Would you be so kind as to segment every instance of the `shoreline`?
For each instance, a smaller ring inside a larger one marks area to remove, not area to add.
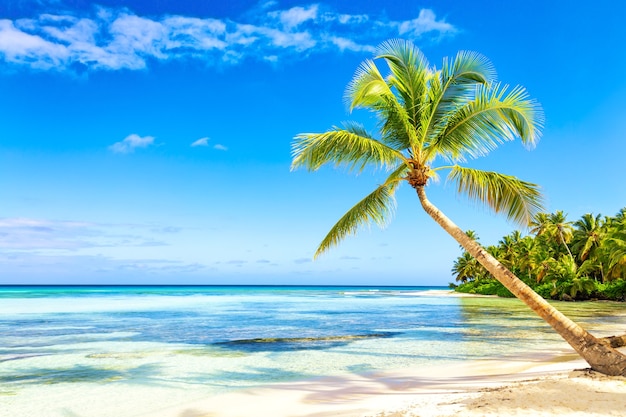
[[[339,300],[329,312],[375,311],[382,314],[358,317],[374,332],[378,327],[394,330],[399,323],[406,331],[425,332],[426,337],[364,339],[352,344],[298,350],[285,346],[260,350],[216,349],[200,344],[159,340],[153,336],[133,341],[133,329],[152,335],[143,321],[131,321],[136,314],[163,320],[158,335],[179,334],[179,326],[203,322],[209,316],[218,324],[219,335],[229,328],[239,336],[241,320],[229,324],[230,314],[215,314],[216,299],[228,307],[217,312],[228,313],[233,305],[243,306],[257,319],[259,306],[251,310],[248,297],[186,297],[185,293],[172,297],[118,296],[122,292],[104,297],[76,298],[74,303],[56,295],[47,300],[12,298],[2,305],[15,322],[16,336],[5,340],[7,352],[31,356],[5,362],[0,378],[8,383],[0,388],[0,415],[15,417],[41,416],[52,417],[82,416],[89,417],[427,417],[470,416],[594,416],[592,402],[601,401],[621,411],[626,408],[626,381],[571,372],[588,366],[570,348],[518,303],[465,293],[462,299],[449,289],[435,288],[417,293],[404,292],[383,293],[358,292],[355,297],[340,298],[331,290],[306,299],[308,308],[295,310],[308,321],[333,300]],[[597,334],[615,334],[624,328],[624,308],[576,306],[576,315]],[[252,299],[274,309],[278,300],[287,302],[285,310],[276,310],[292,320],[294,307],[303,301],[299,293],[259,299],[257,291]],[[563,396],[588,401],[575,406],[583,411],[553,411]],[[280,321],[303,330],[302,339],[309,337],[303,332],[325,322],[321,315],[318,322]],[[177,319],[182,306],[195,322]],[[204,336],[206,328],[189,327],[194,337]],[[134,326],[118,326],[120,317],[130,320]],[[561,392],[561,397],[549,398],[543,394]],[[427,318],[435,324],[420,328]],[[286,334],[289,341],[300,334]],[[390,320],[389,313],[402,311]],[[600,416],[611,415],[607,407]]]
[[[626,406],[626,378],[605,376],[589,370],[587,364],[573,352],[544,361],[539,359],[469,361],[461,366],[434,367],[373,374],[355,374],[267,386],[219,395],[140,416],[167,417],[189,416],[198,417],[245,417],[249,416],[296,417],[417,417],[488,416],[620,416]],[[598,401],[602,404],[598,413],[593,410],[598,410]]]
[[[588,370],[588,365],[571,350],[563,349],[549,355],[537,354],[532,356],[472,360],[457,365],[431,366],[388,371],[353,373],[253,387],[209,395],[203,389],[168,388],[159,384],[144,387],[115,382],[85,385],[76,391],[63,384],[48,385],[44,391],[37,389],[21,399],[8,393],[1,395],[0,414],[22,417],[44,414],[49,417],[62,417],[70,415],[96,417],[300,417],[479,417],[483,416],[560,417],[590,417],[621,416],[626,406],[626,378],[605,376]]]

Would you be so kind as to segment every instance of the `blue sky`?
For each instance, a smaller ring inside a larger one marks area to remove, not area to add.
[[[626,3],[613,1],[398,1],[376,2],[238,1],[232,2],[160,1],[4,0],[0,8],[0,284],[36,283],[127,284],[316,284],[445,285],[452,280],[449,269],[461,250],[422,210],[411,187],[399,189],[397,214],[387,229],[367,228],[313,263],[316,246],[339,217],[378,184],[376,172],[355,176],[330,168],[314,173],[290,170],[290,143],[297,133],[323,131],[348,119],[372,124],[369,113],[349,113],[343,101],[343,91],[360,62],[371,57],[375,46],[390,38],[406,38],[419,45],[434,66],[460,50],[475,50],[492,59],[502,83],[523,85],[543,106],[547,123],[537,148],[528,152],[517,142],[509,143],[471,165],[514,175],[543,186],[548,211],[564,210],[572,221],[587,212],[611,215],[626,205],[624,178],[626,91]],[[429,198],[464,229],[475,229],[484,244],[493,244],[516,227],[455,195],[453,187],[444,182],[429,187]]]

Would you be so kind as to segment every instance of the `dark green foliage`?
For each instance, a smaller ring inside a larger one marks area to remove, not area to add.
[[[626,207],[613,217],[603,217],[599,215],[586,214],[576,222],[568,222],[562,210],[552,214],[538,213],[531,222],[531,235],[523,236],[517,230],[501,239],[497,245],[487,247],[488,252],[546,299],[573,301],[595,299],[626,301],[626,211]],[[460,292],[507,297],[512,295],[465,251],[454,263],[452,271],[459,285],[454,289]]]
[[[599,296],[598,298],[602,298],[610,300],[622,301],[626,301],[626,279],[617,279],[603,284],[599,284],[598,292],[602,297]]]

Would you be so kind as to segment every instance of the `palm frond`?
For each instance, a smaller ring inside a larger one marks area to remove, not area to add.
[[[423,133],[428,136],[434,128],[431,124],[435,123],[441,126],[445,126],[447,120],[458,108],[474,98],[477,84],[487,84],[494,83],[496,79],[495,69],[490,61],[479,53],[468,51],[460,51],[453,60],[444,57],[442,69],[438,71],[430,84],[430,88],[433,104],[433,110],[428,113],[428,128]]]
[[[518,136],[527,147],[532,147],[538,140],[540,136],[540,130],[543,125],[543,113],[539,105],[536,101],[529,99],[526,90],[522,87],[516,87],[509,91],[507,86],[503,86],[499,84],[483,85],[476,85],[475,98],[457,109],[452,116],[446,119],[427,147],[427,153],[431,159],[439,155],[453,161],[464,160],[465,156],[473,158],[485,155],[505,141],[512,141]]]
[[[444,81],[453,80],[455,84],[476,84],[474,83],[487,84],[496,82],[496,73],[495,68],[489,59],[483,55],[479,53],[471,51],[459,51],[453,60],[443,58],[442,73],[442,77]]]
[[[494,172],[484,171],[458,166],[452,168],[448,178],[457,183],[457,192],[466,194],[470,199],[487,205],[497,213],[504,213],[507,218],[524,226],[528,225],[535,214],[542,209],[543,200],[538,185],[520,180],[515,177]]]
[[[334,225],[320,244],[314,256],[315,259],[332,247],[338,245],[347,235],[354,235],[361,226],[374,223],[382,228],[386,226],[395,213],[396,203],[394,195],[408,167],[402,163],[396,170],[391,173],[384,184],[379,186],[371,193],[346,212],[338,222]]]
[[[417,126],[419,121],[419,116],[423,104],[422,100],[427,89],[427,83],[429,72],[429,65],[428,61],[422,52],[410,41],[396,39],[392,39],[381,44],[378,48],[376,59],[384,58],[389,66],[392,75],[387,79],[390,85],[396,89],[401,97],[406,111],[411,121],[413,126]]]
[[[383,97],[387,97],[394,98],[393,94],[384,78],[380,73],[375,63],[371,60],[365,60],[357,69],[351,81],[346,88],[344,95],[346,101],[351,111],[357,108],[376,108],[380,107]]]
[[[383,142],[396,149],[405,149],[409,147],[411,138],[415,136],[409,115],[406,110],[397,99],[387,82],[380,73],[374,62],[370,60],[366,60],[360,65],[351,81],[347,86],[344,96],[351,111],[357,108],[365,108],[375,112],[381,122],[381,137]]]
[[[292,145],[292,162],[291,169],[305,168],[313,172],[325,164],[331,163],[337,166],[345,165],[350,170],[362,171],[368,164],[384,168],[396,167],[398,162],[406,159],[401,153],[373,138],[361,125],[354,123],[347,123],[343,129],[336,127],[332,130],[321,134],[311,133],[304,133],[296,136]]]

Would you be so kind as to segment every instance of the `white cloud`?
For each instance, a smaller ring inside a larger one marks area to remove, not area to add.
[[[300,52],[310,49],[316,46],[317,42],[309,32],[287,32],[271,28],[258,27],[255,32],[261,35],[275,47],[286,49],[291,49],[292,47],[295,51]]]
[[[190,146],[193,147],[197,147],[201,146],[204,147],[208,146],[209,137],[203,137],[193,142]]]
[[[220,144],[215,144],[213,148],[217,150],[226,151],[229,149],[225,146]]]
[[[316,20],[318,13],[318,5],[312,5],[308,7],[303,7],[297,6],[285,11],[272,12],[269,15],[273,17],[277,17],[280,21],[282,25],[286,30],[290,30],[309,20]]]
[[[418,37],[428,32],[437,32],[441,34],[449,33],[455,31],[455,28],[450,24],[442,20],[437,21],[435,14],[431,9],[422,9],[416,19],[402,22],[398,22],[398,30],[400,35],[404,35],[408,34],[412,36]]]
[[[17,28],[10,20],[4,19],[0,21],[0,52],[6,61],[13,63],[31,65],[35,68],[47,69],[47,68],[63,66],[69,56],[69,52],[65,46],[45,39],[37,35],[26,33]]]
[[[179,16],[175,16],[164,19],[163,23],[165,28],[169,34],[167,38],[166,48],[171,50],[178,48],[193,50],[225,50],[228,44],[221,38],[226,32],[226,23],[215,19],[204,19]]]
[[[383,16],[341,14],[323,4],[315,4],[280,10],[277,2],[269,0],[238,20],[209,18],[175,15],[156,17],[140,16],[127,9],[96,7],[90,14],[76,15],[48,13],[26,19],[0,19],[0,62],[26,66],[41,70],[66,70],[78,64],[89,70],[144,69],[152,62],[182,59],[202,60],[211,64],[235,64],[249,58],[274,63],[286,58],[299,59],[315,52],[370,52],[383,40],[400,35],[412,39],[429,34],[439,35],[455,33],[456,27],[442,19],[438,19],[431,9],[422,9],[416,18],[403,21],[391,21]]]
[[[336,16],[336,17],[341,24],[362,24],[368,21],[369,20],[369,16],[365,15],[356,15],[343,14]]]
[[[150,136],[141,137],[136,134],[132,134],[128,136],[122,141],[116,142],[108,148],[115,153],[129,153],[133,152],[135,148],[146,148],[154,143],[154,137]]]
[[[376,48],[369,45],[360,45],[353,41],[353,40],[341,37],[331,37],[330,40],[333,44],[337,46],[341,51],[348,50],[356,52],[360,52],[364,51],[369,52],[375,52]]]

